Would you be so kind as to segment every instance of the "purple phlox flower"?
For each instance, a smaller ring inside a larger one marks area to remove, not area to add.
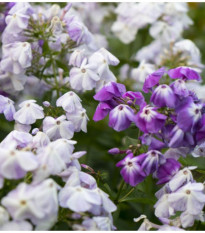
[[[170,87],[168,85],[164,84],[163,85],[159,85],[153,92],[150,101],[154,103],[156,106],[161,107],[166,107],[173,108],[175,107],[176,97],[174,93]]]
[[[152,87],[153,87],[158,84],[159,84],[159,82],[161,78],[165,73],[166,72],[165,67],[163,67],[159,69],[153,73],[147,76],[147,77],[144,83],[143,87],[143,91],[146,93],[148,93],[151,89],[152,91]]]
[[[156,175],[159,180],[157,183],[158,184],[162,184],[168,182],[179,170],[181,166],[181,164],[177,161],[174,159],[170,158],[165,160],[167,161],[164,164],[160,165],[157,171]]]
[[[165,147],[166,147],[166,144],[165,143],[161,141],[149,134],[143,134],[140,138],[140,139],[142,142],[144,144],[149,146],[149,150],[160,150]]]
[[[194,103],[190,96],[189,100],[191,100],[183,107],[178,111],[177,118],[177,123],[178,127],[184,131],[184,132],[191,131],[192,133],[196,131],[196,128],[200,122],[200,120],[202,117],[202,111],[203,105],[200,103]]]
[[[171,191],[174,192],[181,187],[189,182],[193,182],[194,180],[192,175],[191,170],[195,169],[197,167],[186,167],[183,169],[178,171],[172,178],[169,182],[168,184]]]
[[[44,119],[43,122],[43,131],[47,134],[50,139],[51,140],[55,140],[61,138],[70,139],[73,137],[74,133],[74,126],[72,122],[66,120],[66,116],[64,115],[63,115],[59,117],[55,119],[55,118],[49,116]]]
[[[127,129],[130,125],[131,123],[134,119],[134,111],[129,106],[122,104],[120,104],[112,110],[111,111],[109,115],[109,126],[116,130],[117,131],[121,131]]]
[[[185,132],[176,125],[173,129],[170,134],[170,141],[168,145],[170,145],[168,146],[174,148],[181,147],[190,147],[194,146],[195,143],[194,140],[192,133],[188,132]]]
[[[105,118],[112,109],[112,105],[111,107],[110,104],[105,102],[100,102],[97,107],[94,115],[93,118],[94,121],[99,121]]]
[[[105,101],[113,99],[113,97],[121,97],[124,93],[125,95],[126,90],[125,86],[123,84],[112,82],[111,82],[107,84],[97,93],[95,95],[93,98],[98,101]]]
[[[4,45],[2,50],[3,56],[0,64],[3,71],[10,72],[15,74],[19,74],[23,72],[26,67],[27,69],[30,65],[31,66],[32,55],[31,46],[28,42],[15,42],[15,43]]]
[[[140,106],[144,104],[145,104],[145,100],[144,97],[141,92],[136,92],[128,91],[121,97],[124,98],[125,98],[129,100],[129,99],[134,103],[132,104],[136,104]]]
[[[203,113],[199,128],[196,133],[196,136],[195,137],[197,142],[200,143],[204,141],[205,137],[205,116]]]
[[[186,184],[173,193],[169,194],[168,201],[175,211],[185,211],[190,214],[195,215],[200,214],[204,206],[205,202],[204,185],[201,183],[192,183],[190,182]]]
[[[4,148],[0,148],[0,170],[1,176],[2,176],[8,179],[19,179],[25,176],[28,171],[33,171],[38,168],[38,162],[36,157],[32,152],[28,151],[24,151],[16,150],[15,148],[15,144],[10,144],[10,147]]]
[[[96,71],[96,64],[87,62],[87,58],[85,58],[82,63],[80,67],[75,67],[70,70],[70,83],[72,88],[79,91],[91,90],[96,87],[96,82],[100,80],[100,78]]]
[[[89,119],[86,113],[86,110],[84,108],[80,108],[82,109],[79,109],[72,113],[66,113],[66,115],[67,119],[73,123],[75,132],[78,132],[82,130],[82,131],[86,133],[87,131],[87,122]]]
[[[165,121],[167,118],[165,115],[161,114],[156,111],[159,108],[155,107],[152,107],[148,105],[143,106],[145,107],[141,107],[141,109],[137,114],[135,119],[135,123],[138,128],[145,133],[158,133],[160,129],[161,130],[165,123]]]
[[[8,15],[5,20],[7,25],[5,32],[10,34],[15,32],[16,34],[21,32],[25,29],[27,28],[30,16],[29,16],[33,11],[29,3],[25,3],[21,2],[22,3],[17,3],[12,7],[8,13]]]
[[[148,175],[155,172],[161,164],[165,163],[166,160],[163,154],[160,152],[156,150],[150,150],[152,151],[148,151],[145,155],[141,163],[141,168],[145,173],[148,177]]]
[[[4,139],[0,144],[1,149],[2,148],[6,148],[10,146],[10,144],[11,144],[15,143],[18,148],[23,148],[29,145],[32,141],[32,135],[28,133],[24,132],[19,132],[21,131],[13,130],[15,131],[11,131]]]
[[[14,120],[13,116],[15,112],[14,102],[10,99],[9,98],[2,95],[0,95],[0,113],[3,113],[5,117],[8,121],[10,121]]]
[[[36,105],[36,100],[25,100],[27,101],[23,101],[19,106],[20,108],[14,115],[14,119],[20,123],[23,124],[31,124],[35,123],[37,119],[41,119],[44,118],[43,108],[37,104]]]
[[[136,157],[134,157],[132,153],[129,153],[124,159],[120,161],[115,165],[118,167],[122,167],[121,172],[120,172],[122,176],[126,183],[130,184],[131,186],[135,186],[139,183],[143,181],[146,176],[146,175],[142,170],[140,163],[142,159],[147,155],[143,154]]]
[[[56,106],[61,106],[66,112],[71,113],[76,111],[77,110],[82,108],[81,100],[78,96],[77,94],[72,91],[70,91],[66,93],[59,98],[58,98],[56,102]]]
[[[180,79],[177,80],[172,83],[171,84],[170,86],[175,94],[181,97],[187,97],[189,95],[189,91],[184,80]]]
[[[69,60],[69,64],[71,67],[71,65],[76,67],[80,67],[84,58],[85,58],[85,49],[75,49],[70,56]]]
[[[168,72],[168,76],[169,74],[170,78],[175,79],[192,80],[195,80],[200,81],[201,79],[200,75],[194,70],[190,68],[186,67],[177,67],[177,68],[169,70]]]

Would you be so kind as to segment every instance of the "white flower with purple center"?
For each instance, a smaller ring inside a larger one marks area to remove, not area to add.
[[[121,131],[127,129],[130,125],[132,121],[133,123],[134,117],[134,111],[129,106],[122,104],[120,104],[112,110],[110,111],[109,118],[109,126],[116,130],[117,131]]]
[[[76,90],[81,91],[91,90],[96,87],[96,82],[100,80],[100,78],[96,70],[97,69],[96,64],[92,63],[87,63],[87,59],[84,59],[80,67],[80,68],[75,67],[70,70],[70,83],[72,88]]]
[[[124,159],[120,161],[115,165],[118,167],[122,167],[121,172],[120,172],[122,176],[126,183],[128,183],[132,186],[136,186],[139,183],[143,181],[146,176],[141,167],[140,162],[145,156],[145,154],[139,155],[141,156],[134,157],[132,153],[129,153]]]
[[[20,108],[14,115],[14,119],[20,123],[26,125],[35,123],[37,119],[41,119],[45,117],[44,116],[43,108],[37,104],[36,105],[36,100],[25,100],[27,101],[23,101],[19,106]]]
[[[55,140],[61,138],[70,139],[73,137],[74,133],[74,126],[72,122],[66,120],[66,116],[64,115],[63,115],[59,117],[55,119],[55,118],[49,116],[44,119],[43,122],[43,132],[47,134],[50,139],[51,140]]]
[[[176,97],[174,93],[170,87],[168,85],[164,84],[163,85],[159,85],[153,92],[150,100],[157,106],[160,107],[165,107],[174,108],[176,103]]]

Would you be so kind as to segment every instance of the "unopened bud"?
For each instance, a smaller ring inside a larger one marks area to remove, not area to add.
[[[115,155],[116,154],[120,154],[120,152],[119,148],[113,148],[109,150],[108,153],[111,154]]]

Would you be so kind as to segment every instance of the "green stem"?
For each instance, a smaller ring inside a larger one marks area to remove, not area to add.
[[[122,179],[119,189],[116,199],[116,202],[118,202],[120,195],[125,184],[125,181]]]
[[[132,188],[126,195],[119,200],[119,202],[122,202],[123,198],[124,199],[132,193],[135,189],[136,188]]]

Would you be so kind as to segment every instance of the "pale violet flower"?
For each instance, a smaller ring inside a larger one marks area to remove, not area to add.
[[[70,91],[66,93],[59,98],[58,98],[56,102],[56,106],[61,106],[66,112],[71,113],[76,112],[74,111],[78,110],[82,108],[81,100],[77,94],[72,91]]]
[[[9,98],[2,95],[0,95],[0,113],[3,113],[5,117],[8,121],[12,121],[14,119],[13,116],[15,112],[14,102],[10,99]]]
[[[66,120],[66,116],[64,115],[63,115],[59,117],[55,119],[55,118],[49,116],[44,119],[43,122],[43,131],[47,134],[50,139],[51,140],[55,140],[61,138],[70,139],[73,137],[74,131],[74,126],[72,122]]]
[[[42,119],[44,116],[43,108],[37,104],[36,105],[36,100],[25,100],[27,101],[23,101],[19,106],[20,108],[14,115],[14,119],[20,123],[23,124],[31,124],[35,123],[37,119]]]
[[[98,66],[94,63],[87,63],[87,59],[84,59],[80,67],[80,68],[75,67],[70,70],[70,83],[72,88],[76,90],[81,91],[91,90],[96,87],[96,82],[100,80],[100,78],[96,71],[97,67]]]
[[[87,124],[88,118],[86,112],[86,111],[83,107],[82,109],[75,111],[77,112],[71,113],[67,113],[66,116],[68,120],[72,122],[74,126],[74,130],[77,132],[79,132],[81,129],[83,132],[87,132]]]
[[[100,195],[95,191],[97,190],[90,190],[82,187],[78,185],[79,186],[66,186],[62,189],[60,191],[59,196],[60,206],[66,208],[68,208],[74,211],[78,212],[82,212],[89,211],[92,207],[94,205],[99,205],[101,204],[101,200]]]
[[[33,153],[29,151],[25,151],[17,150],[14,148],[15,144],[10,146],[10,148],[0,148],[0,175],[8,179],[18,179],[24,177],[28,171],[34,171],[38,166],[38,162],[36,157]]]
[[[34,137],[33,135],[32,147],[34,148],[38,148],[47,146],[50,142],[50,140],[48,136],[43,132],[39,131],[39,133],[38,131]]]
[[[168,201],[175,211],[187,211],[187,213],[195,215],[200,214],[204,206],[205,202],[204,185],[201,183],[192,183],[190,182],[186,184],[173,193],[169,194]]]
[[[9,215],[7,210],[1,206],[0,207],[0,228],[5,222],[9,221]]]
[[[10,72],[15,74],[19,74],[23,72],[23,69],[28,68],[30,65],[31,67],[32,56],[31,45],[27,42],[15,42],[15,43],[4,45],[3,46],[2,50],[3,56],[0,64],[3,71]]]
[[[8,221],[4,223],[4,224],[0,226],[0,230],[3,231],[32,231],[33,227],[32,224],[27,221],[17,221],[11,220],[13,221]]]
[[[75,49],[70,56],[69,61],[69,65],[75,66],[76,67],[80,67],[84,58],[85,58],[85,49]]]
[[[72,162],[71,157],[74,147],[73,145],[77,142],[73,141],[64,139],[59,139],[54,142],[49,143],[47,146],[38,149],[37,152],[37,159],[39,163],[39,167],[38,168],[34,173],[34,179],[35,183],[37,183],[50,176],[51,175],[55,175],[63,171],[67,166],[65,165]]]

